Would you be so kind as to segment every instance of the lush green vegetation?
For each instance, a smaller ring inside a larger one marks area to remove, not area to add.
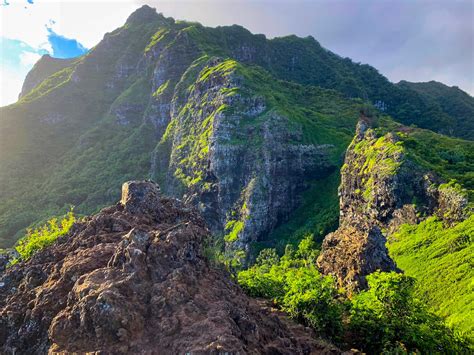
[[[425,130],[409,128],[400,128],[398,135],[403,142],[409,156],[414,162],[427,169],[434,172],[447,181],[453,179],[457,181],[464,187],[471,190],[471,197],[474,189],[474,142],[448,137]]]
[[[277,114],[285,118],[284,131],[295,135],[295,144],[328,145],[330,170],[323,176],[310,176],[299,207],[263,240],[253,245],[255,254],[261,251],[254,266],[238,274],[238,280],[250,295],[271,299],[294,318],[336,341],[352,345],[345,337],[350,333],[357,347],[370,352],[399,351],[455,352],[459,350],[451,332],[434,316],[428,313],[416,299],[424,301],[450,325],[473,337],[472,249],[473,217],[451,228],[445,228],[439,220],[431,218],[417,226],[405,226],[390,240],[389,249],[399,266],[419,281],[395,274],[377,274],[369,279],[370,289],[347,301],[330,278],[321,276],[315,268],[316,248],[326,234],[338,226],[337,188],[344,152],[352,139],[360,105],[370,102],[409,127],[400,125],[386,115],[381,118],[376,133],[383,133],[374,145],[357,147],[367,156],[363,169],[369,171],[378,165],[383,174],[392,174],[399,166],[394,159],[378,160],[378,152],[398,153],[402,148],[411,160],[447,181],[455,179],[472,194],[474,187],[474,142],[448,137],[415,126],[423,127],[449,135],[472,139],[472,98],[461,92],[436,85],[394,85],[370,66],[358,64],[327,51],[314,39],[291,36],[269,40],[237,26],[209,28],[194,23],[178,22],[158,16],[152,21],[131,20],[124,26],[107,35],[107,40],[76,61],[56,63],[42,73],[33,73],[43,80],[16,104],[0,110],[0,201],[0,245],[12,246],[27,225],[66,212],[72,203],[79,213],[92,213],[118,199],[122,181],[155,177],[167,192],[179,195],[184,187],[208,191],[209,185],[204,179],[215,116],[224,113],[239,114],[228,144],[245,146],[257,153],[261,146],[260,127],[270,115]],[[217,105],[204,94],[198,103],[186,100],[212,81],[231,76],[237,77],[238,86],[231,88],[223,87],[219,95],[228,99],[237,95],[247,100],[264,97],[266,109],[257,116],[247,115],[245,105]],[[26,259],[67,232],[75,217],[70,214],[61,220],[52,220],[45,226],[31,229],[16,247],[22,258]],[[234,273],[242,267],[243,251],[227,254],[222,243],[235,241],[245,224],[244,214],[230,217],[225,234],[214,241],[207,251]],[[172,102],[181,110],[176,114],[185,124],[179,125],[176,119],[168,123],[159,110]],[[389,145],[383,135],[389,130],[396,130],[401,142]],[[181,134],[181,144],[172,151],[174,132]],[[168,172],[171,155],[179,162],[176,171]],[[166,185],[173,174],[183,186]],[[205,65],[215,55],[223,60],[214,65]],[[368,181],[365,193],[369,198],[373,181]],[[158,86],[151,84],[159,75]],[[138,66],[139,72],[128,72]]]
[[[21,239],[18,242],[15,248],[19,255],[19,260],[27,260],[33,256],[37,252],[45,247],[54,243],[58,238],[67,234],[76,220],[72,210],[61,219],[55,218],[50,219],[46,224],[37,228],[27,230],[27,234]],[[12,262],[12,264],[20,261],[17,259]]]
[[[468,342],[448,328],[441,318],[429,312],[423,302],[416,298],[414,294],[415,279],[402,274],[377,272],[367,277],[369,289],[356,295],[351,301],[348,323],[348,329],[355,344],[360,344],[362,350],[368,353],[409,353],[418,352],[430,354],[437,353],[460,353],[468,351]]]
[[[272,299],[274,303],[286,311],[293,317],[303,323],[314,328],[319,332],[331,338],[338,338],[342,332],[342,305],[337,298],[338,292],[331,277],[323,277],[316,268],[316,260],[318,252],[310,235],[302,240],[296,250],[290,244],[286,249],[284,255],[280,258],[274,249],[265,249],[261,251],[254,266],[238,273],[238,282],[248,294],[254,297],[263,297]]]
[[[435,217],[431,217],[417,225],[403,225],[398,232],[389,239],[388,246],[391,256],[400,268],[404,270],[407,275],[416,277],[418,281],[415,288],[415,295],[425,302],[436,313],[446,319],[447,323],[474,339],[474,291],[473,287],[474,273],[474,214],[468,219],[449,228],[444,227],[442,222]]]
[[[343,347],[354,347],[369,353],[456,353],[468,351],[468,344],[465,339],[447,327],[441,318],[429,312],[415,294],[415,278],[401,274],[376,272],[368,277],[369,289],[356,294],[352,299],[346,299],[341,291],[336,289],[332,278],[320,275],[315,266],[315,260],[318,254],[313,239],[309,236],[301,241],[297,249],[288,246],[283,256],[279,257],[274,249],[263,249],[254,266],[238,273],[238,282],[249,295],[271,299],[276,306],[288,312],[291,317],[317,331]]]
[[[474,131],[470,123],[473,113],[474,100],[466,94],[460,95],[449,92],[449,95],[434,95],[432,91],[405,84],[394,85],[370,65],[355,63],[348,58],[343,58],[325,49],[312,37],[300,38],[296,36],[289,36],[267,40],[263,35],[253,35],[245,29],[239,26],[208,28],[201,25],[188,23],[184,31],[191,36],[204,53],[233,58],[240,55],[241,47],[251,48],[251,62],[265,69],[278,79],[335,90],[349,97],[367,100],[376,105],[399,121],[407,125],[415,124],[420,127],[430,129],[436,132],[470,139],[474,139]],[[460,107],[461,112],[455,108]]]
[[[456,124],[452,129],[458,132],[457,136],[472,139],[472,133],[474,130],[474,120],[471,118],[474,117],[474,102],[471,96],[457,87],[449,87],[439,82],[433,81],[421,83],[413,83],[405,81],[402,81],[396,85],[405,89],[412,90],[421,95],[433,105],[439,105],[442,109],[445,112],[452,117],[457,117]],[[448,131],[449,127],[445,127],[446,131]]]

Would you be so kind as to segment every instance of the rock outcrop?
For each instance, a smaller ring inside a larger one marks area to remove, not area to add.
[[[340,206],[340,225],[337,231],[326,236],[322,246],[322,252],[317,262],[321,272],[335,276],[339,285],[345,287],[349,293],[367,287],[365,276],[377,270],[386,271],[398,270],[389,256],[385,244],[387,235],[397,230],[399,226],[405,223],[415,224],[425,217],[436,213],[448,223],[461,220],[466,216],[467,197],[458,189],[448,184],[440,185],[441,180],[431,173],[414,163],[408,158],[402,141],[397,132],[381,132],[371,127],[371,120],[363,115],[358,124],[356,134],[346,153],[345,163],[341,170],[341,184],[339,188]]]
[[[313,353],[338,353],[337,349],[313,338],[314,334],[247,297],[225,272],[210,266],[202,253],[208,233],[204,221],[196,211],[178,200],[161,196],[158,185],[149,181],[133,181],[124,184],[121,202],[75,224],[68,235],[35,254],[31,259],[8,268],[0,280],[0,352],[6,354],[81,353],[125,354],[228,353],[308,354]]]
[[[195,84],[187,93],[174,99],[170,111],[172,121],[166,137],[157,148],[158,161],[155,165],[159,171],[167,170],[166,184],[168,191],[174,195],[186,194],[186,200],[197,206],[214,234],[224,234],[230,248],[248,251],[251,242],[259,240],[266,235],[279,223],[286,220],[292,211],[300,204],[301,194],[308,186],[309,181],[328,176],[337,167],[329,159],[334,147],[329,144],[304,144],[302,127],[281,114],[267,110],[266,98],[253,92],[238,62],[214,57],[201,65],[201,69]]]

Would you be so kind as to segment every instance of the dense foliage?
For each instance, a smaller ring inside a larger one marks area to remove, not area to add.
[[[463,137],[470,137],[472,140],[472,132],[474,132],[474,120],[472,119],[474,114],[474,102],[472,96],[455,86],[449,87],[439,82],[434,81],[417,83],[413,83],[405,81],[402,81],[396,85],[400,88],[414,91],[423,96],[431,104],[435,103],[445,112],[452,117],[457,117],[456,127],[453,129],[459,132],[458,136]]]
[[[398,232],[389,239],[388,247],[391,256],[400,268],[404,270],[407,275],[416,277],[415,295],[426,303],[436,313],[446,319],[447,324],[463,332],[472,339],[474,339],[474,294],[472,290],[472,283],[474,279],[473,259],[474,255],[474,214],[468,219],[449,228],[444,226],[442,221],[434,217],[429,218],[418,225],[403,225]]]
[[[287,247],[284,255],[280,259],[274,249],[265,249],[261,251],[255,265],[249,269],[239,272],[238,279],[240,284],[248,294],[254,297],[263,297],[273,299],[276,304],[297,320],[315,329],[322,334],[334,339],[340,337],[342,330],[342,304],[338,299],[338,292],[331,277],[323,277],[316,268],[315,263],[318,253],[310,236],[301,241],[296,251],[291,246]]]
[[[18,242],[15,248],[18,253],[21,260],[27,260],[33,256],[36,252],[53,243],[60,237],[66,235],[76,220],[74,213],[71,211],[59,220],[55,218],[50,219],[46,224],[37,228],[27,230],[27,234],[21,239]]]
[[[358,294],[351,300],[351,306],[348,327],[354,345],[369,353],[417,352],[428,353],[458,353],[467,350],[467,343],[446,326],[442,319],[427,310],[426,306],[414,296],[415,279],[402,274],[377,272],[367,277],[369,289]]]
[[[342,290],[336,289],[333,279],[328,276],[323,276],[316,270],[315,263],[318,253],[311,236],[303,239],[296,250],[289,246],[280,258],[274,249],[266,249],[262,250],[254,266],[238,273],[238,282],[250,296],[272,299],[275,305],[289,313],[296,320],[310,327],[344,347],[354,347],[369,353],[397,353],[412,352],[435,353],[453,353],[467,351],[467,342],[446,326],[442,319],[431,313],[415,295],[415,278],[401,274],[376,272],[368,277],[369,290],[358,293],[350,300],[345,298]]]

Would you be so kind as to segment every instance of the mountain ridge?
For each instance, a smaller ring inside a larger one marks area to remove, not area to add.
[[[53,169],[47,191],[53,189],[55,195],[63,195],[67,184],[77,186],[83,185],[74,176],[81,175],[79,168],[99,158],[101,149],[105,153],[111,148],[95,142],[99,138],[110,145],[123,146],[122,150],[101,158],[127,173],[129,177],[150,177],[167,179],[164,189],[176,185],[174,174],[183,167],[175,165],[176,169],[165,174],[167,161],[157,161],[156,157],[166,156],[166,147],[158,142],[166,136],[169,124],[173,122],[170,116],[173,105],[177,108],[187,90],[186,84],[207,61],[219,54],[224,55],[220,60],[226,60],[226,52],[244,66],[261,66],[264,72],[254,75],[261,80],[251,85],[253,77],[245,79],[251,89],[256,91],[267,82],[279,82],[278,78],[304,83],[316,83],[323,87],[331,86],[331,77],[336,75],[335,68],[357,68],[363,71],[357,75],[348,77],[358,78],[370,72],[375,73],[374,80],[383,82],[383,88],[389,82],[368,66],[354,64],[322,48],[314,38],[299,38],[291,36],[266,40],[264,36],[253,34],[239,26],[208,28],[199,24],[175,21],[165,17],[149,7],[143,7],[131,15],[124,26],[104,36],[103,40],[87,54],[75,60],[73,66],[60,70],[19,100],[17,104],[2,109],[6,117],[17,112],[22,118],[32,114],[22,112],[31,105],[35,106],[35,114],[40,120],[32,126],[38,126],[35,136],[18,129],[11,131],[11,123],[4,130],[4,151],[18,149],[18,161],[5,156],[3,160],[4,171],[10,171],[9,162],[18,167],[25,158],[30,168],[44,171],[48,175],[46,167]],[[267,100],[271,102],[269,110],[275,107],[300,125],[306,103],[295,101],[287,102],[288,110],[277,101],[292,91],[303,90],[300,84],[281,81],[279,92],[274,97],[268,97],[269,87],[256,105],[268,105]],[[86,206],[83,210],[88,213],[112,200],[112,193],[101,188],[91,201],[90,191],[85,194],[76,187],[77,192],[71,191],[49,209],[49,216],[65,209],[64,203]],[[334,169],[343,162],[334,156],[342,153],[352,136],[357,118],[356,107],[362,101],[346,101],[352,108],[352,118],[337,128],[339,132],[330,142],[320,138],[302,138],[332,144],[337,143],[339,153],[333,152],[332,165]],[[316,94],[308,102],[323,98],[326,105],[340,94],[310,88]],[[57,159],[73,162],[77,166],[65,175],[55,168]],[[135,152],[134,172],[129,168],[121,168],[119,159]],[[87,102],[88,112],[72,109],[74,97],[81,97]],[[65,136],[49,147],[38,140],[40,135],[52,135],[56,137]],[[350,90],[359,90],[359,96],[370,96],[355,85],[343,86],[336,85],[346,96]],[[319,111],[315,118],[320,119],[323,111],[330,115],[338,111],[316,106]],[[25,145],[17,144],[6,136],[25,136]],[[265,234],[288,218],[288,211],[283,218],[279,216],[270,229],[266,228]],[[26,223],[20,222],[9,228],[9,238]],[[315,63],[323,63],[323,71],[315,64],[300,66],[312,58]],[[189,172],[181,181],[196,179],[195,172]],[[124,141],[120,142],[113,131],[121,132]],[[113,185],[111,178],[116,172],[106,177],[109,186]],[[183,193],[182,188],[169,190],[179,195]],[[47,150],[51,156],[50,162],[43,158]],[[225,223],[220,222],[221,228],[233,219],[226,217]],[[202,53],[207,53],[207,59],[197,60]],[[308,129],[305,122],[302,127],[303,137]],[[299,205],[300,197],[296,196],[294,207]],[[382,100],[374,103],[383,109]],[[34,221],[32,217],[25,216],[24,220]],[[82,155],[82,163],[75,162]],[[311,133],[316,135],[317,130],[310,129]],[[94,71],[101,75],[90,76]],[[63,107],[62,112],[53,112]],[[84,154],[89,149],[92,155]],[[45,124],[49,126],[43,134]],[[334,218],[327,226],[334,224]],[[95,167],[90,173],[96,174]],[[121,180],[128,178],[122,174]],[[127,129],[135,131],[132,135]]]
[[[53,218],[73,210],[80,220],[83,215],[98,214],[78,224],[88,230],[61,238],[9,269],[32,292],[15,298],[32,297],[38,278],[23,277],[23,265],[31,266],[63,248],[95,248],[98,237],[116,251],[112,261],[109,249],[95,261],[112,274],[132,266],[143,271],[141,259],[122,264],[123,259],[136,252],[126,246],[134,236],[125,236],[123,226],[149,216],[150,201],[128,208],[141,210],[140,217],[130,217],[124,209],[128,198],[114,207],[99,210],[119,200],[122,182],[147,180],[143,195],[167,194],[173,215],[187,214],[193,208],[207,226],[205,251],[221,261],[234,274],[249,266],[245,285],[259,295],[268,280],[271,293],[278,284],[276,305],[291,287],[292,297],[284,301],[303,324],[322,330],[318,314],[297,305],[309,295],[312,302],[325,305],[342,317],[341,295],[378,297],[377,290],[366,290],[371,283],[398,285],[415,313],[422,310],[420,319],[406,328],[409,349],[420,348],[412,334],[422,334],[428,318],[447,339],[431,339],[430,347],[450,346],[452,335],[438,318],[425,312],[419,301],[411,298],[408,288],[453,325],[472,333],[461,307],[472,305],[465,282],[449,281],[462,289],[456,293],[420,282],[395,272],[404,271],[420,279],[427,276],[413,262],[420,256],[441,278],[471,278],[467,263],[453,262],[447,267],[439,265],[459,256],[468,260],[471,243],[464,234],[471,230],[474,190],[473,97],[437,82],[392,84],[369,65],[360,65],[326,50],[313,38],[286,37],[270,39],[252,33],[238,25],[213,28],[168,18],[146,6],[131,14],[123,26],[111,32],[84,56],[66,61],[43,57],[28,75],[19,102],[0,109],[0,247],[16,246],[21,255],[24,245],[58,225]],[[69,348],[68,333],[61,330],[78,328],[74,313],[63,312],[52,332],[58,350],[86,347],[89,328],[83,329],[77,343]],[[374,335],[374,349],[383,349],[382,338],[399,350],[399,343],[391,334]],[[68,306],[86,314],[89,308],[81,308],[82,293],[70,289],[74,299]],[[42,350],[49,340],[49,320],[39,327]],[[129,330],[114,324],[108,341],[117,336],[127,338]],[[427,297],[434,291],[437,297],[456,298],[442,311],[438,300]],[[430,242],[443,248],[443,258],[434,257]],[[26,317],[37,315],[21,313],[15,324],[6,323],[14,330]],[[106,293],[104,282],[90,280],[90,286]],[[344,326],[331,318],[333,337]],[[193,280],[184,283],[185,293],[193,292]],[[16,330],[9,335],[11,344],[19,344]],[[399,319],[386,319],[389,332]],[[150,238],[146,243],[137,249],[146,255]],[[0,268],[10,258],[0,253]],[[171,245],[187,250],[187,241]],[[288,278],[296,269],[302,280]],[[325,285],[326,297],[322,298],[318,285]],[[100,335],[103,327],[90,320]],[[21,239],[27,226],[36,227]],[[146,331],[141,339],[146,343],[151,340]],[[192,243],[202,245],[205,239],[197,238]],[[161,260],[150,268],[160,270]],[[125,189],[133,194],[135,183]],[[426,230],[431,231],[426,238],[419,236]],[[173,251],[160,257],[167,261]],[[188,254],[180,253],[185,262]]]

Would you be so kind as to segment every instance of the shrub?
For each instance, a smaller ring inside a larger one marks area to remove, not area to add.
[[[403,348],[408,352],[441,353],[457,353],[468,350],[466,343],[454,334],[444,323],[441,318],[429,312],[423,304],[413,296],[414,291],[415,279],[402,274],[377,272],[366,277],[370,288],[357,294],[352,301],[349,322],[349,329],[353,344],[362,350],[369,353],[396,352]]]
[[[28,229],[26,236],[19,241],[15,248],[22,260],[27,260],[33,256],[36,252],[53,243],[60,237],[68,233],[76,219],[72,211],[70,211],[58,222],[57,217],[50,220],[44,225],[35,229]]]
[[[457,353],[468,352],[468,343],[446,326],[441,318],[429,312],[423,303],[414,296],[416,279],[402,274],[376,272],[367,277],[369,289],[356,294],[352,300],[348,300],[337,290],[331,277],[323,276],[317,271],[315,261],[319,252],[315,247],[313,239],[309,236],[302,240],[296,250],[289,244],[281,258],[274,249],[265,249],[261,251],[254,266],[238,273],[238,281],[242,288],[251,296],[272,299],[275,305],[289,314],[293,319],[316,330],[320,335],[325,336],[344,347],[351,346],[368,353]]]
[[[284,254],[280,259],[274,249],[266,249],[262,250],[253,267],[238,273],[238,282],[250,296],[268,298],[273,300],[276,306],[287,312],[291,317],[304,324],[313,328],[323,335],[334,339],[340,335],[342,330],[342,305],[337,296],[337,292],[332,278],[322,276],[315,267],[315,261],[318,254],[311,236],[307,236],[300,243],[296,251],[291,246],[287,246]]]
[[[285,294],[281,303],[282,309],[287,312],[291,316],[302,323],[311,327],[320,333],[325,335],[333,339],[337,339],[342,332],[342,304],[337,301],[337,292],[332,278],[321,276],[314,266],[307,267],[303,267],[287,273],[286,280]]]

